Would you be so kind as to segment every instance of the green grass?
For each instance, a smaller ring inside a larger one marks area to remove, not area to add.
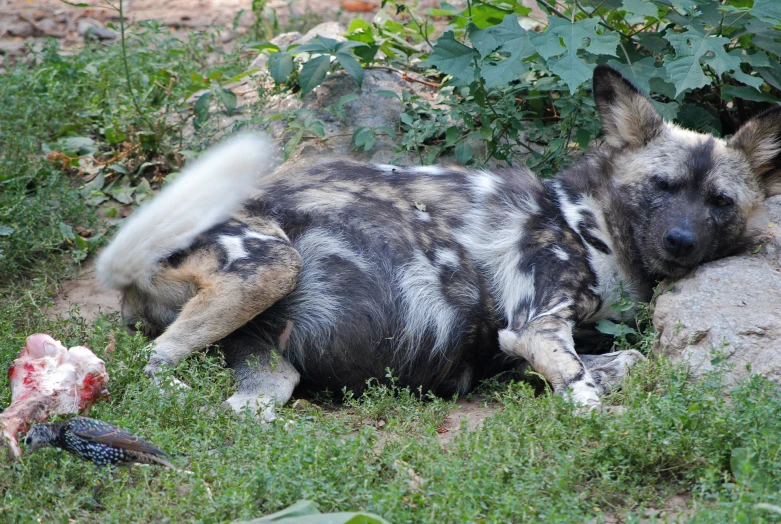
[[[111,400],[95,406],[91,415],[127,428],[171,453],[173,461],[194,475],[153,468],[121,469],[106,477],[96,502],[92,493],[101,475],[90,465],[48,448],[14,463],[0,459],[0,513],[3,522],[105,521],[110,522],[194,521],[215,522],[262,516],[305,498],[317,501],[324,511],[365,509],[394,522],[601,522],[607,513],[636,522],[649,507],[661,507],[671,495],[690,493],[692,512],[685,517],[696,522],[768,522],[781,520],[773,505],[756,507],[757,503],[781,505],[781,396],[774,385],[756,377],[727,394],[714,376],[700,383],[688,382],[683,370],[659,358],[638,366],[623,388],[605,401],[626,408],[622,414],[594,413],[581,417],[561,398],[523,383],[492,383],[482,388],[498,411],[476,431],[460,435],[444,446],[436,431],[454,402],[407,389],[373,384],[364,395],[337,405],[323,399],[282,409],[278,423],[261,425],[219,407],[236,385],[216,350],[187,359],[174,373],[193,387],[176,400],[164,396],[143,375],[146,339],[127,335],[114,315],[87,323],[76,314],[68,321],[49,319],[44,313],[58,281],[72,271],[74,254],[80,249],[68,234],[69,228],[105,229],[76,169],[63,170],[40,154],[66,136],[85,136],[95,140],[96,160],[111,158],[131,146],[145,146],[121,161],[136,185],[143,176],[134,176],[143,162],[156,161],[209,139],[202,134],[182,142],[181,124],[159,116],[162,109],[188,118],[193,112],[183,101],[207,77],[219,82],[241,73],[244,63],[228,55],[222,65],[204,66],[211,46],[208,34],[185,43],[174,41],[152,23],[130,42],[131,69],[142,111],[138,113],[127,89],[117,46],[90,45],[73,56],[61,56],[52,48],[45,49],[34,68],[14,67],[0,82],[0,228],[0,315],[0,369],[7,368],[31,332],[49,332],[68,345],[85,344],[106,360],[111,377]],[[11,401],[6,378],[0,379],[0,406]],[[107,354],[103,350],[114,335],[117,350]],[[412,487],[410,469],[424,482]],[[175,77],[170,93],[156,84],[166,85]]]

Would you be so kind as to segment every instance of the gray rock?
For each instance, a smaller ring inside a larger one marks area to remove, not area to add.
[[[284,51],[289,46],[296,42],[301,38],[301,34],[296,31],[293,32],[283,33],[270,40],[271,43],[277,46]],[[269,56],[264,52],[261,52],[251,63],[249,67],[250,70],[258,69],[265,73],[266,64]]]
[[[318,36],[334,39],[341,42],[347,40],[342,34],[346,33],[346,28],[337,22],[330,21],[319,24],[302,36],[299,32],[290,32],[281,34],[269,41],[283,50],[294,44],[299,45],[303,44]],[[253,61],[250,65],[250,69],[254,69],[265,70],[266,64],[269,56],[265,53],[260,53]]]
[[[77,23],[77,33],[87,38],[94,38],[102,40],[109,40],[116,39],[118,35],[116,32],[103,26],[99,21],[89,18],[80,18]]]
[[[318,36],[329,38],[339,41],[346,41],[346,37],[342,36],[346,32],[346,28],[337,22],[331,21],[319,24],[306,33],[297,41],[294,43],[302,44]]]
[[[25,38],[33,35],[34,31],[34,25],[27,21],[17,21],[19,22],[12,23],[6,26],[6,29],[9,34],[13,36]]]
[[[781,385],[781,195],[766,200],[767,213],[759,216],[757,227],[764,229],[757,241],[761,248],[703,265],[688,276],[671,284],[662,283],[664,291],[656,300],[653,323],[659,337],[655,351],[688,364],[694,377],[701,377],[715,366],[726,364],[730,369],[724,377],[728,386],[757,372]]]

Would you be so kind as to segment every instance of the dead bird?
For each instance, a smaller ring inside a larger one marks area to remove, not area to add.
[[[160,465],[179,471],[180,470],[165,459],[168,455],[159,449],[120,428],[101,421],[85,417],[75,417],[61,423],[39,424],[33,427],[25,437],[25,443],[31,452],[43,447],[52,446],[62,449],[84,460],[90,461],[99,468],[106,466],[141,464]]]

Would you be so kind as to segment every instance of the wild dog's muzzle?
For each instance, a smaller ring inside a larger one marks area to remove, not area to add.
[[[663,245],[666,252],[677,259],[683,259],[687,258],[697,250],[698,240],[696,234],[692,231],[688,229],[679,227],[672,227],[663,235]]]

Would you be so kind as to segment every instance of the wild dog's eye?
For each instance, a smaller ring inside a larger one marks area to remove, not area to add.
[[[666,191],[670,190],[670,185],[668,181],[660,177],[656,177],[655,179],[657,187],[661,190]]]
[[[714,198],[713,204],[717,207],[725,207],[733,205],[733,200],[729,197],[725,195],[719,195]]]

